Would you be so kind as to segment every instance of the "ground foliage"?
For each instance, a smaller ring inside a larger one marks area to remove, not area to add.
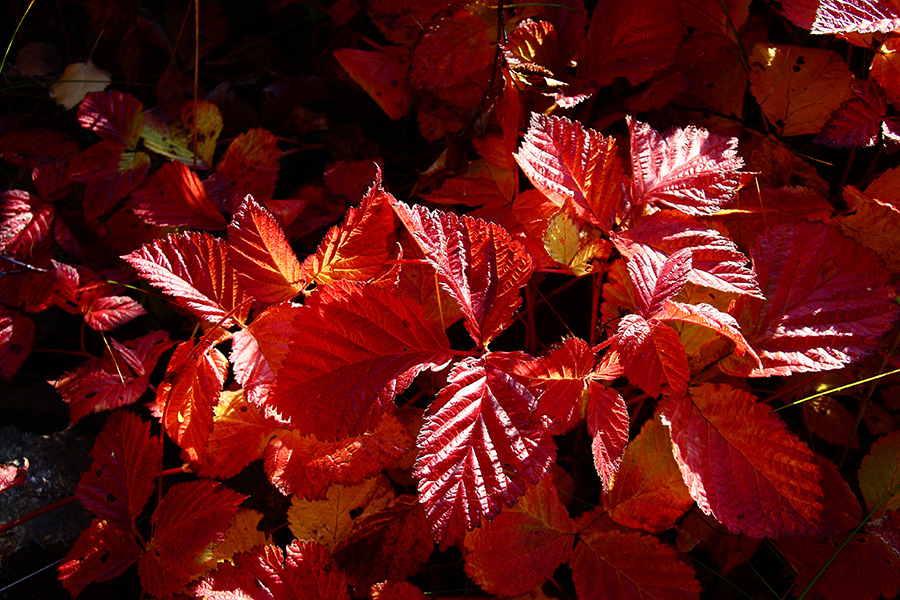
[[[4,79],[0,150],[7,190],[0,195],[0,343],[1,413],[20,428],[80,427],[96,433],[92,462],[75,495],[96,517],[58,567],[59,582],[73,596],[132,593],[169,598],[581,598],[802,597],[874,599],[900,593],[900,431],[895,383],[900,239],[896,52],[900,12],[893,2],[646,0],[509,4],[391,0],[162,3],[81,1],[33,7],[14,40]],[[29,484],[27,459],[0,468],[0,490]],[[34,396],[26,406],[12,402],[25,389]]]

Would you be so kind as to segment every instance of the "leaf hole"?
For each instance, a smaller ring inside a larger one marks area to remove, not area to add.
[[[350,517],[355,520],[357,518],[363,513],[363,509],[360,507],[352,509],[349,512]]]

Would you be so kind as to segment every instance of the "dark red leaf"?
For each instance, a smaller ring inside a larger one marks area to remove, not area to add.
[[[56,279],[56,304],[68,312],[83,315],[86,324],[97,331],[106,332],[126,323],[139,316],[146,314],[145,309],[131,297],[114,295],[116,291],[116,286],[108,283],[86,267],[81,266],[77,267],[53,261],[54,271]]]
[[[546,474],[556,450],[543,422],[536,419],[537,402],[531,392],[509,373],[513,363],[528,357],[520,354],[490,353],[482,357],[466,359],[455,366],[448,379],[449,383],[437,396],[429,408],[417,443],[420,449],[413,473],[419,480],[419,494],[437,541],[452,544],[481,523],[482,519],[490,520],[500,513],[503,505],[512,506],[526,490],[525,483],[536,483]]]
[[[418,373],[427,369],[441,369],[453,357],[446,334],[440,326],[424,317],[421,307],[407,298],[377,287],[348,281],[338,281],[312,295],[306,305],[298,310],[292,325],[293,333],[289,352],[279,373],[279,381],[268,404],[301,431],[328,440],[357,435],[374,427],[391,407],[394,396],[407,388]]]
[[[861,82],[854,81],[852,88],[855,96],[847,100],[836,110],[813,141],[837,148],[853,148],[873,146],[877,143],[887,111],[887,99],[883,90],[875,81]]]
[[[409,67],[409,49],[393,46],[387,46],[379,50],[370,51],[346,48],[334,51],[334,57],[350,75],[378,104],[390,118],[396,120],[408,114],[413,92],[407,87],[407,74]]]
[[[652,396],[657,396],[663,388],[676,392],[686,390],[689,379],[689,368],[684,348],[677,333],[670,327],[656,320],[648,321],[638,315],[631,314],[622,318],[614,342],[614,348],[619,352],[621,362],[630,381],[639,386]]]
[[[627,264],[627,269],[634,288],[639,312],[645,318],[651,318],[661,309],[663,304],[678,293],[686,284],[692,269],[692,253],[690,247],[678,250],[663,260],[655,251],[646,246],[639,245],[632,248],[633,252]]]
[[[54,206],[27,192],[20,190],[12,190],[0,193],[0,253],[26,261],[45,261],[53,239],[51,226],[55,216]]]
[[[76,598],[89,583],[107,581],[120,575],[141,557],[143,550],[130,531],[124,531],[112,526],[105,521],[97,519],[83,532],[58,568],[59,581]]]
[[[133,152],[118,142],[103,141],[90,147],[71,162],[70,175],[75,180],[87,184],[84,200],[85,217],[90,221],[98,218],[110,212],[118,202],[141,184],[150,169],[150,156],[144,152]]]
[[[0,381],[9,381],[21,366],[29,355],[34,343],[35,328],[32,320],[17,311],[0,306]]]
[[[628,441],[628,434],[630,422],[627,408],[623,399],[615,390],[610,389],[595,381],[590,381],[590,398],[587,408],[587,429],[592,438],[592,449],[595,468],[600,476],[605,489],[609,489],[614,477],[618,470]]]
[[[225,242],[205,233],[185,232],[158,240],[122,257],[145,279],[203,320],[228,327],[237,324],[243,324],[250,308],[246,294],[236,278],[234,271],[227,259]]]
[[[124,532],[132,532],[136,526],[136,520],[154,490],[162,459],[162,445],[159,438],[150,434],[150,424],[134,414],[124,411],[113,413],[98,436],[90,454],[93,459],[91,468],[83,474],[75,494],[84,506],[112,526]]]
[[[79,106],[78,119],[82,127],[93,131],[105,141],[120,143],[131,149],[135,149],[143,127],[144,117],[142,112],[143,104],[133,96],[114,90],[108,90],[101,92],[92,92],[87,94]]]

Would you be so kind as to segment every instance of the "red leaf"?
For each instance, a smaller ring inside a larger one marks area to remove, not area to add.
[[[633,253],[627,263],[627,269],[634,288],[638,309],[641,316],[649,319],[657,313],[665,302],[677,294],[686,284],[692,269],[692,251],[688,248],[678,250],[663,261],[651,248],[641,245],[632,248]]]
[[[226,225],[225,218],[207,194],[206,190],[196,173],[183,163],[175,162],[166,162],[149,179],[143,186],[132,194],[130,200],[135,214],[148,223],[169,227],[184,227],[214,230],[223,229]]]
[[[75,494],[84,506],[112,526],[124,532],[131,532],[136,528],[135,522],[153,491],[162,460],[162,445],[160,439],[150,435],[150,424],[134,414],[119,410],[110,416],[97,438],[90,454],[93,459],[91,468],[83,474]]]
[[[29,355],[34,343],[35,328],[32,320],[16,311],[0,306],[0,381],[10,381]]]
[[[896,294],[883,263],[875,254],[827,225],[805,222],[772,227],[762,234],[751,250],[751,256],[765,300],[743,298],[738,318],[746,337],[758,354],[763,366],[759,368],[751,362],[728,358],[719,365],[725,372],[740,376],[760,377],[840,368],[853,361],[874,351],[879,338],[896,320],[898,308],[893,301]]]
[[[380,167],[376,167],[375,180],[363,198],[358,208],[349,210],[342,225],[331,228],[315,253],[302,262],[301,271],[306,281],[314,281],[321,285],[327,285],[339,280],[370,281],[385,273],[387,260],[395,253],[396,239],[394,232],[395,225],[390,203],[397,201],[382,188]]]
[[[652,396],[658,396],[664,383],[673,393],[686,390],[689,379],[689,368],[684,348],[677,333],[671,328],[656,320],[648,321],[638,315],[630,314],[621,319],[613,346],[620,354],[620,359],[630,381],[643,389]]]
[[[400,202],[393,202],[395,211],[416,240],[427,258],[437,270],[440,283],[458,301],[466,320],[466,329],[480,347],[485,347],[511,323],[514,314],[521,303],[519,289],[527,283],[531,274],[531,259],[520,243],[512,240],[506,230],[498,225],[465,216],[460,218],[453,214],[439,211],[430,212],[422,206],[411,208]]]
[[[83,532],[58,568],[59,580],[73,597],[77,597],[86,586],[93,582],[107,581],[120,575],[141,557],[143,551],[130,531],[126,532],[112,526],[105,521],[95,519],[87,530]]]
[[[202,339],[195,348],[195,339],[181,343],[175,350],[167,366],[166,379],[157,389],[157,413],[162,415],[162,423],[170,437],[179,445],[190,462],[196,462],[205,454],[213,423],[213,407],[217,402],[228,371],[228,361],[212,344],[215,339],[209,341]]]
[[[550,117],[533,113],[525,139],[515,158],[535,187],[561,207],[571,201],[578,217],[609,232],[618,211],[624,210],[626,201],[624,172],[618,156],[615,141],[612,137],[605,138],[597,131],[583,128],[580,123],[570,121],[564,117]]]
[[[900,510],[888,510],[882,517],[870,521],[866,526],[866,531],[878,537],[895,555],[900,555]]]
[[[615,475],[619,468],[628,441],[629,419],[627,408],[623,399],[615,390],[610,389],[595,381],[590,381],[590,398],[587,409],[587,429],[592,438],[592,449],[595,468],[600,476],[605,489],[609,489]]]
[[[163,331],[156,331],[139,338],[121,344],[115,340],[111,340],[113,352],[108,352],[103,359],[92,358],[75,370],[65,373],[52,383],[69,407],[70,419],[73,424],[88,414],[116,408],[137,402],[148,388],[150,375],[161,355],[173,345],[167,333]]]
[[[427,600],[427,597],[421,589],[406,581],[385,581],[377,584],[371,588],[372,600]]]
[[[813,454],[765,404],[758,403],[750,393],[723,384],[702,384],[692,387],[683,395],[670,398],[663,411],[664,423],[669,427],[675,456],[692,496],[705,514],[712,514],[731,531],[757,538],[816,534],[821,528],[821,474]]]
[[[275,304],[295,298],[305,288],[306,282],[301,272],[301,267],[281,228],[272,215],[252,198],[248,196],[228,227],[227,251],[229,259],[241,284],[256,299],[267,304]]]
[[[353,437],[348,437],[332,442],[322,442],[311,436],[304,436],[297,431],[281,432],[270,443],[265,453],[265,469],[271,482],[285,495],[295,495],[309,500],[322,499],[331,484],[355,485],[385,469],[390,468],[413,448],[413,438],[394,415],[386,415],[372,430]]]
[[[109,213],[119,201],[139,186],[146,176],[150,167],[150,156],[144,152],[134,152],[117,142],[108,142],[104,141],[94,145],[72,160],[70,174],[74,180],[87,184],[84,200],[84,213],[88,222]]]
[[[853,82],[852,88],[854,97],[844,101],[825,124],[813,141],[837,148],[853,148],[873,146],[877,143],[887,111],[887,100],[883,89],[873,80],[866,82]]]
[[[692,215],[712,214],[731,201],[742,184],[742,173],[738,171],[743,165],[743,160],[737,156],[737,138],[727,138],[698,127],[674,128],[661,135],[648,125],[628,117],[628,123],[631,134],[632,189],[634,204],[656,202]]]
[[[280,167],[279,161],[281,153],[274,135],[266,129],[254,128],[238,135],[232,142],[216,166],[216,177],[222,177],[229,185],[231,192],[225,204],[226,208],[239,205],[249,194],[258,202],[264,203],[272,198]]]
[[[629,445],[611,486],[605,486],[606,491],[603,496],[603,506],[613,520],[628,527],[641,529],[654,533],[659,533],[673,526],[675,522],[693,503],[673,456],[671,439],[668,431],[661,423],[657,417],[646,422],[641,431]]]
[[[511,363],[524,358],[521,354],[491,353],[479,358],[468,358],[456,365],[450,374],[447,386],[436,397],[429,408],[417,443],[420,450],[414,469],[420,497],[437,540],[449,545],[479,525],[482,519],[491,520],[501,511],[502,505],[512,506],[526,490],[525,483],[537,483],[547,471],[555,453],[555,447],[542,422],[535,418],[536,401],[533,395],[510,374]]]
[[[236,278],[233,269],[227,260],[225,243],[205,233],[185,232],[158,240],[122,257],[145,279],[203,320],[229,327],[235,324],[243,324],[249,311],[249,303],[246,295]]]
[[[263,406],[276,382],[276,373],[280,368],[288,351],[292,330],[290,324],[300,306],[285,303],[267,308],[255,317],[248,327],[233,334],[230,360],[234,369],[235,379],[245,390],[250,401],[259,407]]]
[[[132,95],[113,90],[108,90],[101,92],[92,92],[87,94],[79,106],[78,119],[82,127],[93,131],[105,141],[122,144],[134,150],[139,140],[144,121],[143,104]]]
[[[390,118],[396,120],[405,116],[409,111],[412,95],[406,84],[409,67],[409,52],[405,47],[387,46],[377,51],[370,51],[346,48],[337,50],[333,53],[336,60],[349,74],[378,104]]]
[[[152,521],[154,535],[148,544],[146,553],[137,561],[143,589],[153,596],[173,595],[181,592],[186,584],[200,573],[202,561],[198,560],[200,553],[212,543],[221,541],[232,520],[237,509],[246,497],[225,487],[219,482],[207,480],[198,480],[174,485],[170,488],[153,514]]]
[[[707,228],[690,216],[674,211],[659,211],[642,219],[637,226],[613,238],[620,252],[630,258],[637,245],[649,246],[657,253],[648,255],[660,261],[682,249],[691,248],[691,270],[688,280],[696,284],[728,292],[762,297],[755,275],[747,265],[748,260],[735,243],[715,230]]]
[[[407,388],[418,373],[426,369],[440,370],[453,357],[446,334],[440,326],[424,318],[421,307],[406,298],[373,286],[340,280],[311,296],[307,304],[298,311],[293,323],[294,336],[279,376],[279,380],[269,404],[301,431],[328,440],[357,435],[375,426],[392,404],[394,396]]]
[[[551,435],[560,435],[569,431],[584,417],[587,400],[588,377],[592,374],[594,363],[593,353],[587,343],[578,338],[567,338],[562,344],[552,349],[546,356],[527,362],[514,365],[514,372],[517,378],[526,378],[527,386],[537,398],[539,415],[545,416],[550,420],[546,431]]]
[[[52,204],[42,201],[39,197],[21,190],[12,190],[0,193],[0,251],[9,256],[25,260],[46,259],[46,254],[49,253],[52,242],[52,224],[55,217],[55,210]]]
[[[807,0],[786,0],[781,4],[786,17],[798,26],[808,29],[815,34],[864,33],[890,33],[900,27],[900,13],[895,3],[888,0],[855,0],[848,2],[837,0],[818,0],[814,2]]]
[[[125,296],[114,296],[116,286],[105,282],[96,274],[86,267],[75,267],[53,261],[54,271],[56,278],[56,304],[68,312],[83,315],[86,324],[97,331],[106,332],[126,323],[139,316],[146,314],[145,309],[132,298]]]
[[[632,598],[669,600],[678,599],[696,599],[701,591],[691,568],[685,564],[676,551],[652,536],[636,532],[621,532],[603,525],[602,519],[594,519],[585,531],[581,531],[570,561],[574,583],[579,598]]]
[[[19,486],[23,484],[26,480],[29,467],[29,462],[27,458],[22,458],[22,465],[12,464],[0,464],[0,493]]]
[[[218,570],[205,577],[193,591],[200,597],[209,600],[279,600],[283,599],[302,600],[349,600],[346,577],[338,568],[330,554],[317,543],[294,540],[284,553],[279,548],[271,546],[258,547],[251,551],[234,556],[233,564],[223,563]]]
[[[668,66],[675,60],[676,52],[686,32],[681,21],[678,6],[665,0],[637,0],[630,2],[609,2],[599,3],[594,10],[587,34],[583,56],[579,64],[579,73],[592,85],[599,88],[612,83],[616,77],[626,77],[634,86],[650,78],[655,72]]]
[[[503,596],[513,596],[531,591],[549,577],[560,564],[568,560],[573,544],[575,524],[560,501],[551,477],[545,477],[534,486],[528,486],[526,493],[515,506],[502,512],[492,521],[468,534],[465,539],[465,571],[487,592]]]

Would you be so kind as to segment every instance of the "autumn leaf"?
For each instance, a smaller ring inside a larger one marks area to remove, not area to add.
[[[56,289],[55,300],[57,305],[68,312],[82,315],[86,324],[96,331],[107,332],[145,314],[146,310],[131,297],[114,295],[118,287],[103,280],[95,273],[86,267],[77,267],[53,261],[54,273],[56,280]]]
[[[70,174],[72,179],[87,184],[84,201],[85,217],[89,220],[96,219],[108,213],[124,198],[141,184],[150,169],[150,158],[148,154],[140,151],[136,152],[129,150],[119,142],[102,141],[92,146],[73,159],[70,165]]]
[[[32,350],[35,332],[33,321],[29,318],[16,311],[0,306],[0,366],[0,380],[9,381],[22,365]]]
[[[619,393],[595,381],[589,383],[590,397],[587,407],[587,424],[588,432],[592,437],[592,449],[594,466],[605,488],[609,488],[619,468],[628,440],[628,433],[630,421],[626,405]]]
[[[836,369],[872,352],[881,334],[887,330],[897,317],[896,292],[889,283],[883,264],[872,252],[843,236],[835,229],[824,224],[798,223],[772,227],[761,235],[751,251],[751,257],[765,300],[746,298],[739,301],[738,321],[748,341],[758,354],[763,367],[751,366],[751,361],[728,357],[720,365],[726,372],[754,377]]]
[[[267,308],[257,315],[249,325],[233,334],[230,359],[236,380],[243,388],[249,400],[258,407],[263,407],[276,381],[276,375],[289,351],[290,335],[291,331],[290,324],[300,306],[287,303],[282,303]]]
[[[52,225],[56,212],[53,205],[34,194],[21,190],[0,191],[0,251],[11,257],[30,260],[41,259],[49,252],[52,241]]]
[[[617,214],[624,211],[626,201],[624,172],[619,159],[614,138],[604,136],[564,117],[549,117],[533,113],[525,139],[515,157],[520,167],[535,187],[561,207],[571,201],[579,218],[609,232]]]
[[[549,577],[560,564],[568,560],[573,544],[575,524],[558,498],[558,493],[549,475],[533,486],[528,486],[526,493],[514,507],[505,510],[490,522],[466,535],[464,545],[467,573],[487,592],[504,596],[513,596],[531,591]]]
[[[200,229],[217,230],[225,228],[226,220],[211,199],[199,177],[185,164],[178,162],[166,162],[138,189],[131,194],[129,202],[138,216],[148,223],[170,227],[188,227]]]
[[[900,11],[894,3],[888,0],[855,0],[851,2],[842,2],[838,0],[820,0],[815,3],[809,3],[802,0],[788,0],[782,3],[785,16],[798,26],[808,29],[815,34],[866,33],[889,33],[900,28]]]
[[[630,443],[611,485],[605,487],[603,506],[613,520],[628,527],[641,529],[653,533],[659,533],[673,526],[676,520],[690,507],[693,502],[672,452],[672,443],[668,431],[657,417],[646,422],[640,432]]]
[[[670,327],[659,321],[645,319],[639,315],[630,314],[621,319],[612,348],[620,353],[621,361],[630,380],[652,396],[658,396],[661,390],[677,392],[685,390],[689,381],[689,369],[684,348],[677,333]]]
[[[223,127],[223,121],[218,106],[203,99],[184,103],[178,112],[168,118],[152,113],[145,114],[145,123],[141,136],[146,147],[150,150],[165,157],[181,162],[196,169],[210,169],[212,165],[216,142]]]
[[[887,110],[887,101],[884,91],[875,81],[863,82],[854,81],[852,87],[853,97],[845,100],[824,125],[820,133],[814,138],[814,142],[822,143],[832,147],[845,148],[852,148],[873,146],[878,142]]]
[[[209,600],[219,600],[247,598],[293,598],[297,600],[318,600],[324,598],[336,600],[349,600],[346,576],[339,570],[332,557],[324,548],[313,542],[294,541],[283,551],[275,546],[263,546],[235,556],[232,563],[223,563],[218,570],[204,577],[192,591],[200,597]]]
[[[749,76],[750,90],[769,122],[784,136],[818,133],[834,111],[852,96],[851,87],[853,75],[839,54],[831,50],[761,43],[754,46],[749,58],[751,69]]]
[[[76,495],[83,505],[108,524],[125,532],[131,532],[136,526],[136,521],[153,491],[162,457],[162,446],[159,438],[150,435],[150,424],[134,414],[119,410],[109,418],[98,436],[90,453],[93,461],[90,469],[84,473],[78,485]]]
[[[222,540],[239,506],[246,497],[225,487],[219,482],[208,480],[198,480],[176,484],[170,488],[154,512],[151,521],[154,534],[148,543],[146,553],[137,561],[143,589],[155,597],[179,593],[190,580],[198,575],[202,565],[197,556],[211,544]]]
[[[244,390],[232,391],[221,391],[217,404],[213,407],[212,428],[207,441],[207,450],[202,461],[194,467],[199,474],[205,477],[227,478],[235,476],[245,467],[253,461],[262,459],[269,442],[281,429],[280,424],[262,414],[259,409],[247,400]]]
[[[757,538],[816,534],[821,528],[821,475],[812,453],[765,404],[760,403],[749,393],[725,384],[699,384],[690,388],[684,394],[670,397],[663,410],[663,422],[670,430],[675,457],[691,495],[704,513],[713,515],[731,531]]]
[[[250,309],[247,296],[237,279],[235,273],[228,260],[225,242],[206,233],[187,232],[173,235],[146,245],[122,258],[138,271],[143,278],[170,296],[179,304],[203,320],[228,326],[235,324],[243,324]]]
[[[634,203],[657,202],[691,215],[704,215],[713,213],[732,200],[743,183],[744,174],[738,170],[743,166],[743,161],[737,154],[737,139],[725,137],[697,127],[673,128],[661,135],[647,124],[628,117],[631,136],[632,191]]]
[[[390,46],[377,50],[362,50],[346,48],[334,51],[334,56],[340,64],[348,73],[378,104],[391,119],[400,119],[408,113],[412,95],[406,84],[409,67],[409,51],[404,48]]]
[[[315,282],[320,285],[329,285],[339,280],[366,281],[372,280],[385,273],[387,260],[395,253],[394,219],[390,204],[396,200],[382,188],[381,169],[377,167],[375,180],[369,188],[358,208],[348,210],[343,224],[331,228],[319,246],[317,252],[306,259],[301,266],[300,273],[307,282]]]
[[[490,520],[499,514],[503,505],[511,506],[526,491],[525,484],[538,482],[550,468],[555,448],[542,423],[535,419],[536,400],[533,395],[509,373],[509,363],[524,357],[503,353],[490,353],[480,358],[468,358],[457,364],[450,373],[448,385],[436,397],[429,408],[417,444],[420,450],[413,472],[418,479],[420,500],[424,505],[436,539],[443,544],[451,544],[479,525],[483,519]]]
[[[438,370],[448,363],[452,355],[446,335],[438,325],[425,319],[419,306],[406,298],[375,286],[346,281],[340,281],[313,294],[306,305],[297,312],[292,325],[294,336],[273,393],[267,404],[289,420],[293,427],[327,441],[357,435],[375,426],[391,407],[394,396],[406,389],[420,372],[427,369]]]
[[[894,431],[878,439],[873,445],[869,454],[862,461],[858,475],[859,483],[867,508],[871,511],[875,511],[873,518],[879,518],[884,515],[886,511],[900,509],[900,492],[895,491],[900,482],[900,465],[897,460],[900,443],[900,433]]]
[[[276,219],[252,197],[248,195],[229,225],[226,247],[229,261],[234,267],[236,276],[248,293],[262,303],[273,304],[294,299],[305,287],[306,281],[301,272],[301,266]]]
[[[144,122],[143,105],[138,99],[131,95],[114,90],[102,92],[90,92],[79,105],[78,119],[81,126],[92,131],[106,141],[120,143],[134,150],[140,137]]]
[[[122,530],[112,526],[104,520],[95,519],[81,535],[58,567],[58,576],[61,583],[72,596],[77,597],[89,583],[108,581],[120,575],[141,557],[143,550],[131,532]]]
[[[845,235],[854,239],[861,244],[875,251],[893,272],[900,272],[900,245],[896,236],[892,235],[900,225],[900,198],[895,191],[895,181],[900,175],[900,169],[891,169],[884,172],[862,192],[852,186],[844,186],[843,197],[848,206],[849,214],[838,216],[836,220]]]
[[[89,60],[85,63],[71,63],[65,69],[57,82],[51,85],[50,96],[56,100],[57,104],[68,110],[75,107],[85,98],[88,93],[102,91],[109,85],[111,78],[109,73],[99,68]]]
[[[216,166],[215,173],[204,183],[213,188],[226,187],[227,193],[218,189],[214,195],[225,209],[231,212],[237,209],[248,195],[253,197],[257,202],[264,204],[272,198],[279,172],[281,153],[274,135],[266,129],[254,128],[240,134],[233,140]]]
[[[579,520],[579,540],[573,551],[570,564],[575,585],[579,598],[681,598],[685,599],[696,598],[700,591],[692,570],[674,550],[656,538],[639,532],[622,532],[604,524],[602,519],[592,518],[593,513],[588,513]]]
[[[20,464],[9,463],[5,464],[0,464],[0,493],[10,490],[23,484],[26,480],[29,467],[29,462],[27,458],[23,458]]]
[[[431,212],[422,207],[411,208],[400,202],[394,202],[393,206],[400,219],[417,241],[429,262],[436,268],[441,284],[459,304],[466,319],[466,329],[475,342],[484,347],[509,325],[521,302],[519,291],[531,277],[531,259],[520,244],[511,239],[508,232],[500,226],[480,220],[437,211]]]

